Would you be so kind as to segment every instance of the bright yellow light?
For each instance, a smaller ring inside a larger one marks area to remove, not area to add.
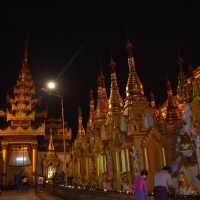
[[[51,90],[54,90],[56,87],[56,83],[53,81],[49,81],[47,84],[47,88]]]

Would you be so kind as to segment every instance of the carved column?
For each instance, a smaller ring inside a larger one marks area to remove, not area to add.
[[[32,169],[33,183],[36,183],[36,177],[37,163],[37,146],[38,145],[34,144],[32,146]]]
[[[163,162],[163,166],[166,166],[168,164],[166,162],[165,149],[166,148],[162,147],[162,154]]]
[[[2,145],[2,152],[3,166],[3,175],[2,173],[3,177],[3,186],[6,186],[7,184],[7,151],[8,145],[4,145],[6,144]]]
[[[118,191],[122,190],[121,189],[121,184],[120,169],[120,165],[119,152],[120,154],[119,150],[117,150],[113,153],[115,153],[115,162],[116,172],[115,176],[117,177],[115,177],[116,183],[116,188],[114,188]]]
[[[148,170],[149,170],[149,165],[148,154],[147,149],[148,148],[144,147],[144,159],[145,163],[144,161],[145,165],[145,169]]]

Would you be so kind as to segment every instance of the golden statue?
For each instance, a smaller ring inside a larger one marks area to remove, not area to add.
[[[178,176],[179,186],[179,193],[185,195],[193,194],[197,192],[197,191],[193,186],[189,180],[188,180],[183,171],[181,172],[180,172]]]

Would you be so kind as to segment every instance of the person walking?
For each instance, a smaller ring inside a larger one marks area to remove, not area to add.
[[[154,179],[154,196],[155,200],[167,200],[169,195],[169,192],[172,187],[173,183],[171,174],[171,168],[168,166],[164,166],[162,170],[156,173]]]
[[[135,178],[133,185],[133,189],[135,196],[135,200],[148,200],[148,190],[146,178],[147,178],[148,174],[147,170],[142,170],[141,173],[141,175]]]

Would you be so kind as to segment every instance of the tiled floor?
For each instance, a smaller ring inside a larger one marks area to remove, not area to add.
[[[43,192],[41,192],[37,194],[36,193],[32,191],[24,192],[18,192],[12,191],[10,192],[3,192],[0,196],[0,200],[61,200],[60,198],[54,197],[47,194]]]

